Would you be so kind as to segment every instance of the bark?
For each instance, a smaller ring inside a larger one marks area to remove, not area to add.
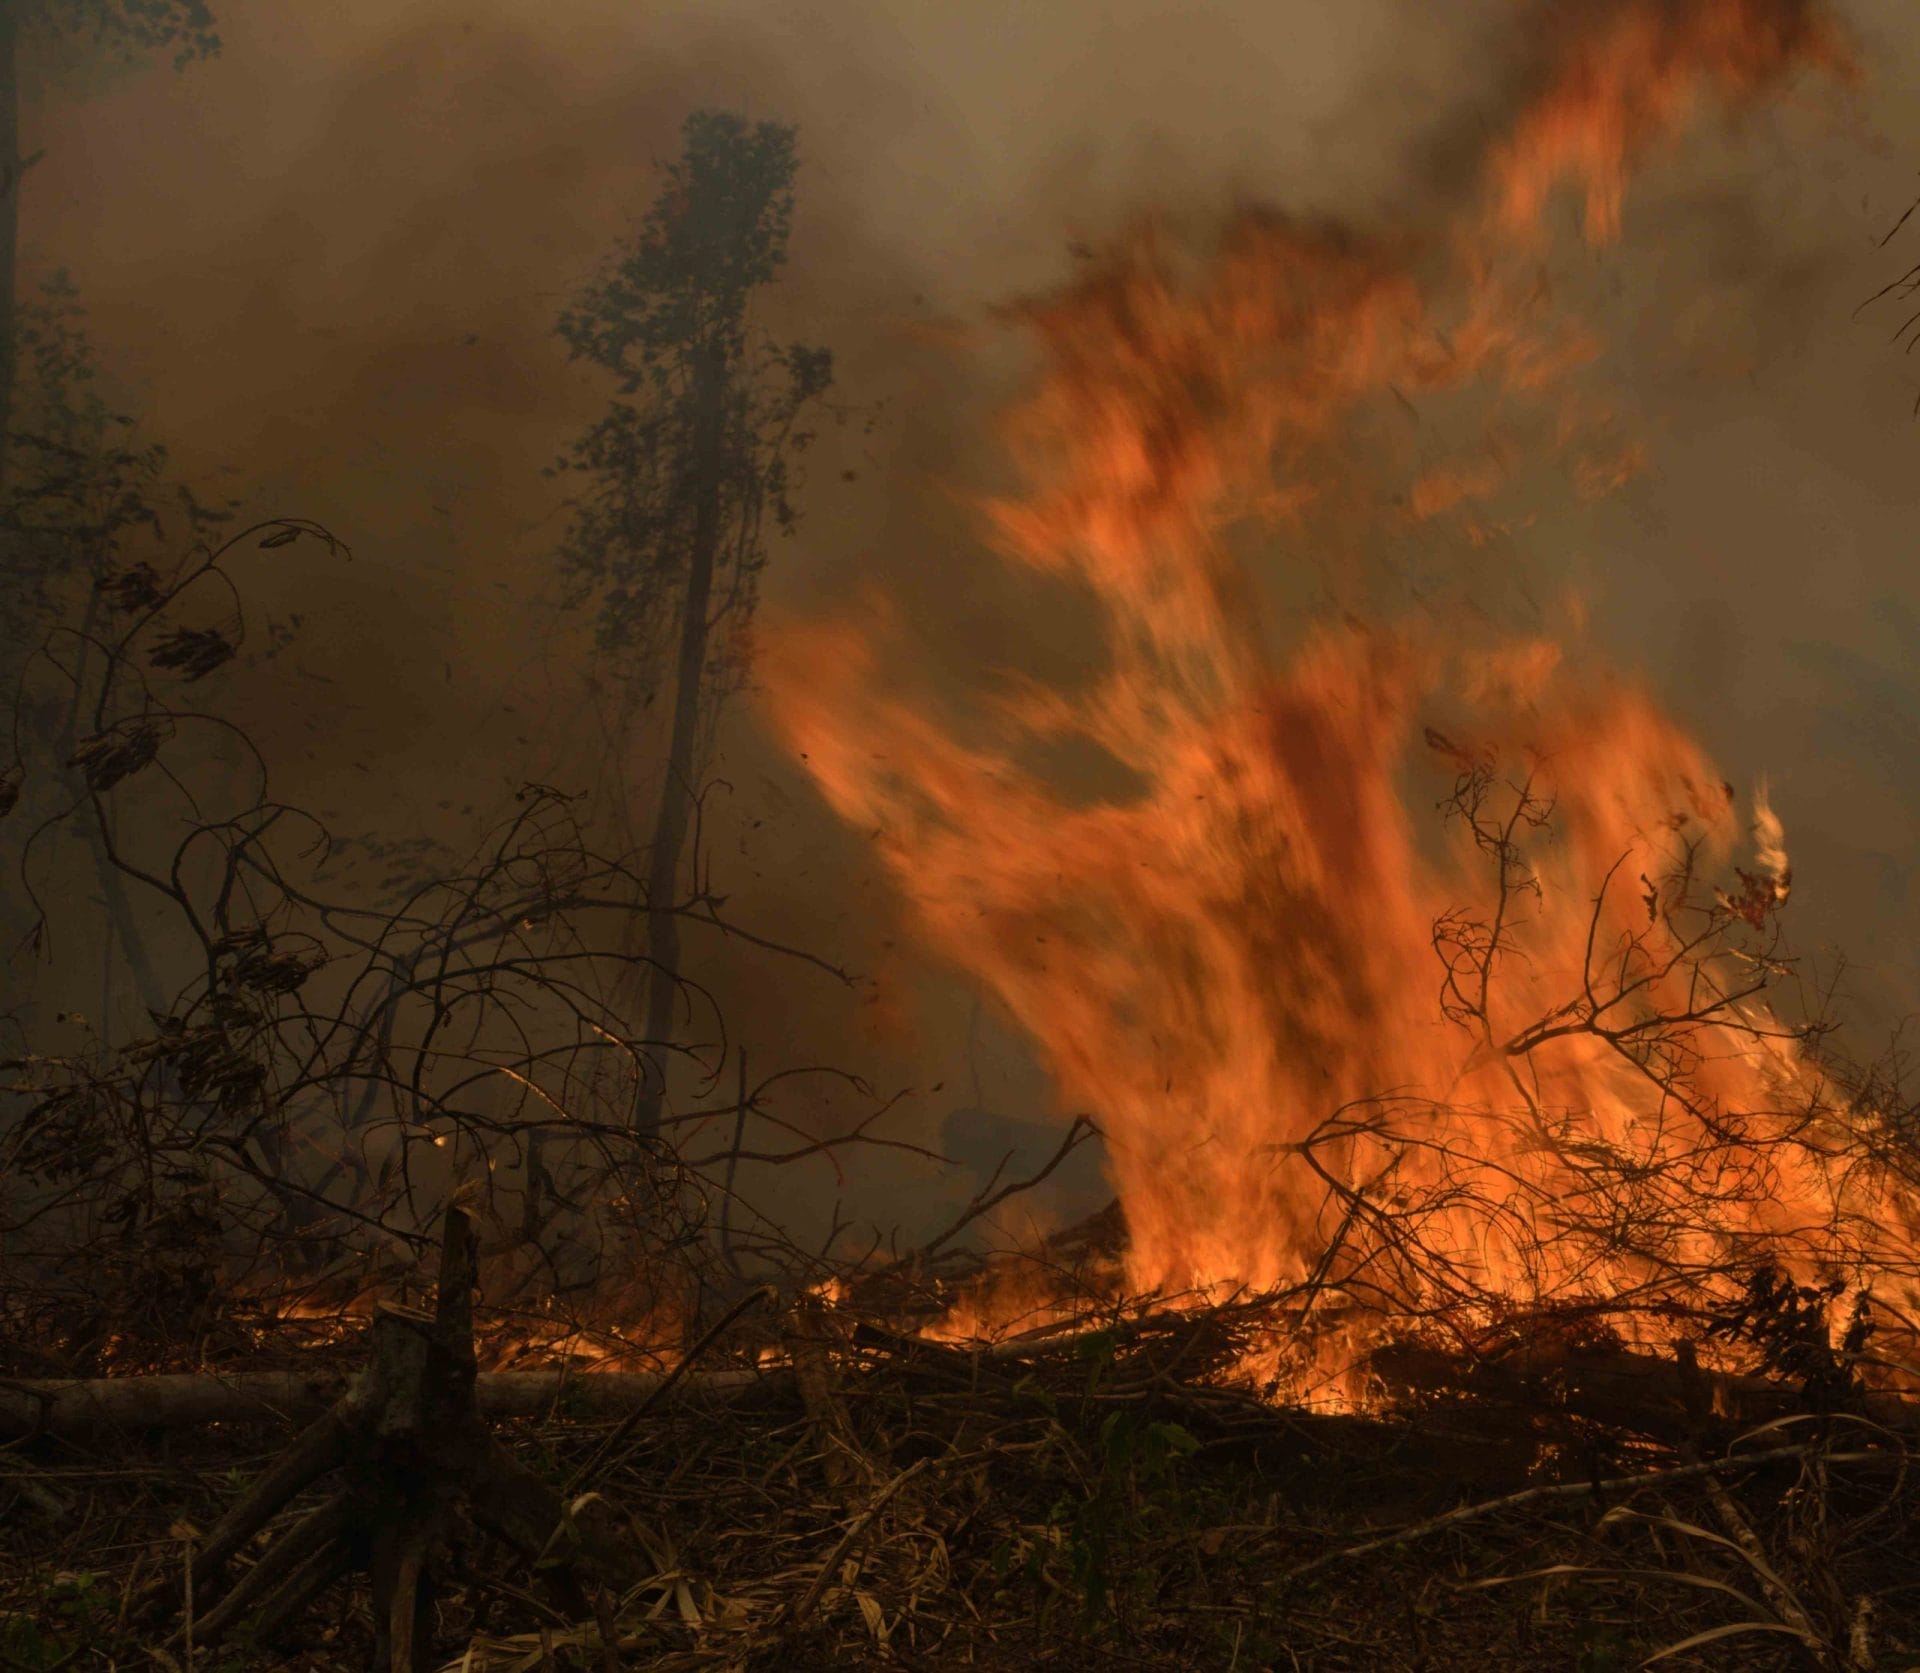
[[[350,1494],[341,1490],[303,1518],[292,1529],[274,1541],[266,1553],[241,1575],[229,1593],[195,1623],[202,1642],[213,1642],[239,1620],[279,1592],[291,1578],[307,1571],[313,1560],[353,1527],[354,1506]],[[329,1583],[339,1569],[332,1563],[317,1565],[326,1571]]]
[[[644,1032],[646,1066],[635,1105],[633,1127],[641,1137],[653,1137],[659,1129],[680,967],[679,921],[675,912],[678,875],[695,799],[695,756],[709,643],[711,602],[722,524],[725,358],[709,346],[698,354],[695,365],[694,516],[676,665],[675,698],[670,746],[650,860],[647,917],[648,959]]]
[[[377,1673],[428,1673],[434,1665],[435,1581],[463,1506],[469,1506],[482,1527],[511,1543],[538,1574],[554,1577],[570,1604],[583,1603],[582,1579],[593,1578],[624,1591],[639,1577],[633,1551],[609,1513],[593,1516],[526,1471],[492,1438],[478,1404],[470,1306],[476,1273],[470,1224],[457,1207],[445,1217],[437,1307],[432,1315],[386,1304],[376,1307],[366,1339],[367,1362],[339,1396],[207,1532],[182,1586],[169,1577],[152,1583],[133,1616],[146,1626],[172,1616],[182,1622],[173,1639],[190,1665],[195,1644],[209,1647],[254,1610],[253,1637],[265,1643],[284,1631],[303,1602],[355,1569],[370,1575]],[[227,1586],[229,1561],[323,1475],[340,1478],[333,1494],[269,1543],[250,1571]],[[212,1591],[213,1607],[194,1619],[194,1602]]]

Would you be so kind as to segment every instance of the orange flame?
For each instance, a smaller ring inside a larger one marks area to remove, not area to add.
[[[772,719],[842,817],[870,830],[928,946],[975,977],[1036,1040],[1065,1103],[1099,1112],[1141,1288],[1338,1283],[1353,1297],[1402,1305],[1471,1292],[1532,1300],[1660,1284],[1768,1249],[1808,1262],[1867,1258],[1869,1184],[1842,1166],[1820,1081],[1751,980],[1787,879],[1784,838],[1762,795],[1753,814],[1767,896],[1757,910],[1703,885],[1736,858],[1735,798],[1696,746],[1629,681],[1577,669],[1554,643],[1445,641],[1433,630],[1319,626],[1286,658],[1274,651],[1227,531],[1254,519],[1274,537],[1359,555],[1371,539],[1364,416],[1376,398],[1484,386],[1503,401],[1562,396],[1596,345],[1550,316],[1537,287],[1503,276],[1499,241],[1535,231],[1551,188],[1570,177],[1586,190],[1588,235],[1613,235],[1629,166],[1683,119],[1702,91],[1750,98],[1804,62],[1840,63],[1838,44],[1810,6],[1781,0],[1631,1],[1572,9],[1543,85],[1488,160],[1491,210],[1453,230],[1464,282],[1444,309],[1416,279],[1411,248],[1245,212],[1195,274],[1150,230],[1063,294],[1013,311],[1040,341],[1046,376],[1006,426],[1030,489],[986,508],[1002,556],[1072,586],[1102,626],[1107,664],[1082,692],[1048,691],[1008,675],[962,718],[900,693],[885,653],[899,630],[881,600],[837,621],[787,625],[763,647]],[[1427,467],[1405,500],[1417,521],[1491,498],[1504,477],[1497,459]],[[1091,749],[1127,793],[1075,792],[1041,770],[1065,742]],[[1437,847],[1408,805],[1438,760],[1457,814]],[[1597,492],[1631,467],[1631,448],[1576,456],[1576,480]],[[1595,415],[1572,399],[1560,409],[1559,443],[1581,442]]]
[[[1571,177],[1585,189],[1585,236],[1597,244],[1619,235],[1626,186],[1634,163],[1688,122],[1705,90],[1729,104],[1745,104],[1776,88],[1796,69],[1813,63],[1847,76],[1852,66],[1836,29],[1814,0],[1615,0],[1613,4],[1548,7],[1556,34],[1548,37],[1546,86],[1490,158],[1496,222],[1511,235],[1531,234],[1554,187]]]

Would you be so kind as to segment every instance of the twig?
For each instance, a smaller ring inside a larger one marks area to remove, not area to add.
[[[882,1271],[892,1271],[924,1262],[973,1223],[1012,1197],[1037,1186],[1050,1176],[1078,1145],[1099,1131],[1096,1125],[1086,1114],[1076,1115],[1056,1152],[1037,1172],[1028,1178],[1011,1182],[997,1192],[992,1191],[993,1180],[965,1207],[958,1219],[943,1232],[914,1252],[895,1261]]]

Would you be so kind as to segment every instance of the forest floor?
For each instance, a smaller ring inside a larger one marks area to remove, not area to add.
[[[1218,1380],[1234,1333],[1203,1314],[984,1351],[920,1341],[840,1314],[748,1389],[711,1393],[697,1374],[650,1410],[594,1482],[639,1553],[646,1578],[581,1621],[556,1607],[526,1563],[475,1531],[458,1540],[438,1586],[432,1666],[469,1669],[1132,1669],[1626,1669],[1644,1665],[1876,1673],[1920,1667],[1920,1502],[1898,1425],[1864,1413],[1783,1410],[1760,1423],[1681,1411],[1664,1395],[1607,1422],[1571,1408],[1564,1377],[1408,1392],[1364,1414],[1293,1410]],[[154,1626],[139,1607],[155,1586],[177,1585],[196,1541],[288,1442],[288,1427],[244,1422],[140,1434],[17,1437],[0,1456],[0,1669],[364,1669],[375,1642],[365,1585],[338,1584],[307,1605],[276,1644],[191,1645],[176,1613]],[[564,1396],[545,1417],[494,1426],[518,1461],[560,1488],[607,1438],[612,1423]],[[312,1490],[234,1560],[242,1573],[316,1494]]]

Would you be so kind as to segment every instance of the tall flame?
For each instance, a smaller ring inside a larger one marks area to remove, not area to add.
[[[1476,515],[1502,476],[1482,459],[1426,469],[1382,530],[1365,414],[1381,397],[1487,388],[1502,402],[1559,401],[1556,433],[1583,485],[1605,488],[1632,460],[1591,452],[1599,421],[1571,383],[1595,344],[1550,316],[1536,284],[1509,260],[1563,180],[1583,188],[1589,237],[1613,236],[1628,170],[1707,94],[1744,100],[1840,49],[1811,6],[1786,0],[1622,0],[1568,9],[1535,97],[1489,153],[1484,200],[1447,231],[1455,284],[1421,284],[1419,247],[1243,212],[1196,273],[1151,229],[1059,295],[1013,310],[1039,342],[1046,375],[1006,425],[1028,489],[985,508],[1001,555],[1070,587],[1102,629],[1106,665],[1084,690],[1054,691],[1008,676],[959,718],[901,691],[888,659],[900,630],[878,598],[837,620],[786,624],[763,647],[772,719],[842,817],[870,830],[928,946],[975,978],[1034,1039],[1066,1104],[1098,1112],[1141,1286],[1287,1285],[1334,1272],[1350,1293],[1410,1302],[1459,1285],[1540,1299],[1715,1269],[1749,1246],[1858,1253],[1860,1179],[1840,1169],[1819,1077],[1757,994],[1773,907],[1786,895],[1785,839],[1762,793],[1751,815],[1766,896],[1710,889],[1740,851],[1735,798],[1697,747],[1630,681],[1577,667],[1557,644],[1321,623],[1280,654],[1227,537],[1250,522],[1280,549],[1310,541],[1339,561],[1423,518]],[[1069,743],[1103,761],[1124,793],[1074,792],[1042,770]],[[1437,839],[1425,814],[1435,772],[1454,817]]]

